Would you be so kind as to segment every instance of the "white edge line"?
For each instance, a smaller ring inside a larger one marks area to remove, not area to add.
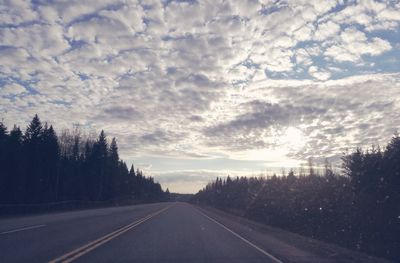
[[[38,228],[46,226],[47,225],[43,224],[41,225],[37,225],[26,227],[21,228],[8,231],[2,232],[1,231],[0,235],[11,233],[27,230]]]
[[[198,209],[198,210],[201,214],[207,218],[220,226],[234,235],[249,245],[265,255],[275,262],[278,263],[282,263],[284,262],[280,260],[264,250],[243,237],[235,232],[228,228],[224,225],[212,218],[208,216],[204,213]]]

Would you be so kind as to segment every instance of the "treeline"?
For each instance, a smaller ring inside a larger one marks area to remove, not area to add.
[[[339,174],[333,172],[330,165],[326,163],[324,171],[319,172],[310,165],[309,171],[296,174],[293,170],[283,176],[260,177],[218,178],[196,194],[193,199],[194,202],[214,206],[264,223],[312,237],[331,242],[397,261],[400,257],[400,136],[394,136],[384,151],[374,148],[365,151],[358,149],[353,153],[343,156],[342,160],[343,172]]]
[[[103,130],[97,138],[84,137],[77,131],[73,132],[65,131],[58,137],[53,127],[41,122],[36,114],[23,133],[17,125],[9,132],[4,124],[0,122],[0,204],[37,204],[72,200],[100,202],[104,201],[117,202],[133,200],[139,201],[159,201],[168,199],[169,193],[163,191],[159,183],[154,182],[153,178],[144,176],[141,170],[135,170],[133,166],[128,170],[126,163],[119,158],[117,143],[115,138],[108,142]]]

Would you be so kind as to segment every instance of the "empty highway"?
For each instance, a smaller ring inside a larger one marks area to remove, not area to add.
[[[286,232],[269,228],[213,210],[207,210],[185,203],[159,203],[142,205],[96,209],[12,218],[4,218],[0,220],[0,262],[7,262],[267,262],[386,262],[357,253],[353,253],[335,246],[324,244]]]

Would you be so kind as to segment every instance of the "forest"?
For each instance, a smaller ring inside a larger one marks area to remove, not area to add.
[[[256,177],[218,178],[196,194],[191,201],[199,204],[211,206],[273,226],[325,241],[332,242],[350,248],[397,261],[400,257],[400,138],[397,134],[391,140],[384,150],[374,147],[364,151],[359,148],[353,152],[342,156],[341,172],[334,172],[330,164],[326,162],[323,169],[317,169],[310,161],[307,170],[301,170],[296,173],[291,169],[288,174]]]
[[[159,183],[154,182],[153,178],[144,176],[142,171],[134,169],[133,164],[129,170],[124,161],[119,158],[117,142],[114,137],[109,143],[103,130],[97,137],[84,135],[77,129],[73,131],[63,130],[58,137],[53,126],[43,123],[36,114],[24,132],[19,127],[15,126],[9,132],[5,125],[0,122],[0,205],[9,204],[15,205],[22,204],[43,204],[70,201],[85,201],[90,204],[105,202],[111,204],[134,201],[147,202],[168,200],[169,194],[168,189],[164,192]]]

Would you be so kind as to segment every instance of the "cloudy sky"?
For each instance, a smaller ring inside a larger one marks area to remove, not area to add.
[[[44,1],[0,0],[0,117],[9,126],[16,123],[24,127],[35,113],[60,129],[77,124],[88,130],[105,130],[109,136],[117,136],[122,159],[141,167],[172,191],[195,192],[216,175],[254,175],[263,171],[297,166],[308,158],[337,160],[346,149],[375,144],[384,145],[400,125],[400,1],[342,1],[305,0],[281,1],[277,0],[197,1],[122,1],[112,0]]]

